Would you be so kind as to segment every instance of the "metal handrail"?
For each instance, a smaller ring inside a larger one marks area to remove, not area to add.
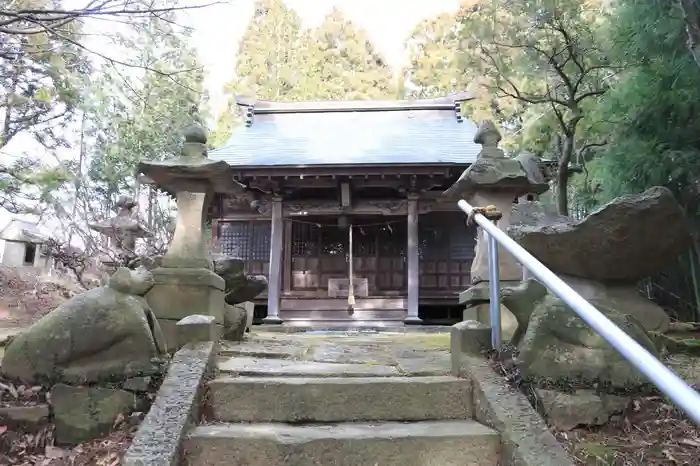
[[[692,419],[700,426],[700,395],[679,377],[623,331],[550,270],[483,215],[476,213],[473,217],[475,222],[484,230],[488,246],[490,290],[490,311],[492,319],[492,342],[495,349],[499,350],[501,345],[500,304],[500,284],[498,268],[498,244],[505,248],[527,269],[553,293],[565,302],[570,308],[611,345],[629,362],[641,372]],[[460,200],[457,205],[468,215],[472,214],[474,208],[464,200]]]

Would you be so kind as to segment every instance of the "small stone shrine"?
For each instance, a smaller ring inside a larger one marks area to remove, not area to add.
[[[205,244],[204,223],[209,205],[215,193],[238,193],[245,187],[233,180],[233,171],[227,163],[222,161],[215,162],[208,159],[205,130],[200,125],[192,125],[184,131],[185,140],[181,155],[162,161],[142,161],[139,165],[140,172],[151,179],[156,186],[174,195],[177,203],[177,212],[175,233],[159,267],[152,270],[156,284],[146,296],[147,300],[158,320],[169,347],[176,347],[176,323],[183,318],[193,314],[214,316],[217,324],[223,327],[225,304],[224,300],[225,280],[214,272],[212,260]]]

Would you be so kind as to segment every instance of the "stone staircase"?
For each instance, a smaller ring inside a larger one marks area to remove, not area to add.
[[[219,365],[220,374],[209,383],[207,420],[192,430],[185,443],[188,466],[275,466],[279,465],[388,466],[438,466],[465,465],[492,466],[499,464],[500,437],[497,432],[473,420],[473,406],[470,381],[451,377],[442,370],[433,375],[410,376],[403,373],[398,365],[321,362],[310,360],[269,358],[280,354],[251,355],[242,344],[240,351],[224,351]]]

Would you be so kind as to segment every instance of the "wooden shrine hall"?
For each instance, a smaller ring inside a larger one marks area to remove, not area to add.
[[[462,320],[457,295],[471,284],[470,269],[475,247],[475,231],[465,228],[464,215],[453,201],[441,195],[475,159],[481,147],[473,142],[476,125],[462,118],[460,104],[469,97],[459,94],[437,99],[408,101],[341,101],[284,103],[237,98],[245,116],[245,127],[237,131],[223,147],[208,152],[210,159],[225,161],[236,170],[236,179],[250,188],[238,196],[217,195],[210,213],[214,244],[221,253],[246,260],[248,274],[265,274],[269,280],[268,292],[256,300],[256,318],[268,323],[309,326],[389,326],[410,323],[450,324]]]

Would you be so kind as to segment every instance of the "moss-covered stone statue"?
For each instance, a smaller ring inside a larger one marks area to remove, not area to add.
[[[666,188],[652,188],[642,193],[617,198],[580,221],[549,212],[538,202],[514,205],[509,234],[615,324],[649,351],[656,354],[657,350],[648,332],[663,332],[668,328],[669,318],[661,308],[639,293],[635,285],[642,277],[654,274],[675,258],[688,244],[690,237],[684,212]],[[519,349],[519,366],[523,374],[538,379],[567,379],[601,383],[619,388],[637,386],[646,382],[640,373],[560,299],[550,293],[537,280],[531,279],[516,283],[501,283],[501,302],[515,315],[518,325],[510,343]],[[488,302],[488,285],[470,287],[463,300],[476,303]]]
[[[637,283],[643,278],[659,272],[689,246],[691,237],[688,223],[682,208],[668,189],[656,186],[642,193],[618,197],[579,221],[548,212],[540,203],[517,204],[514,208],[508,234],[585,298],[597,306],[633,316],[646,331],[665,332],[670,319],[663,309],[643,296],[638,290]]]
[[[2,372],[6,377],[34,384],[64,383],[81,384],[124,380],[130,377],[157,373],[161,367],[161,359],[166,352],[164,340],[157,322],[143,296],[153,287],[153,277],[146,269],[131,270],[121,267],[109,279],[106,285],[73,297],[42,318],[17,337],[7,346],[2,363]]]
[[[222,257],[214,259],[214,271],[225,280],[225,300],[226,304],[224,312],[224,340],[241,341],[246,330],[251,327],[253,316],[253,309],[252,300],[267,289],[267,280],[265,276],[259,275],[245,275],[245,262],[239,259]]]

